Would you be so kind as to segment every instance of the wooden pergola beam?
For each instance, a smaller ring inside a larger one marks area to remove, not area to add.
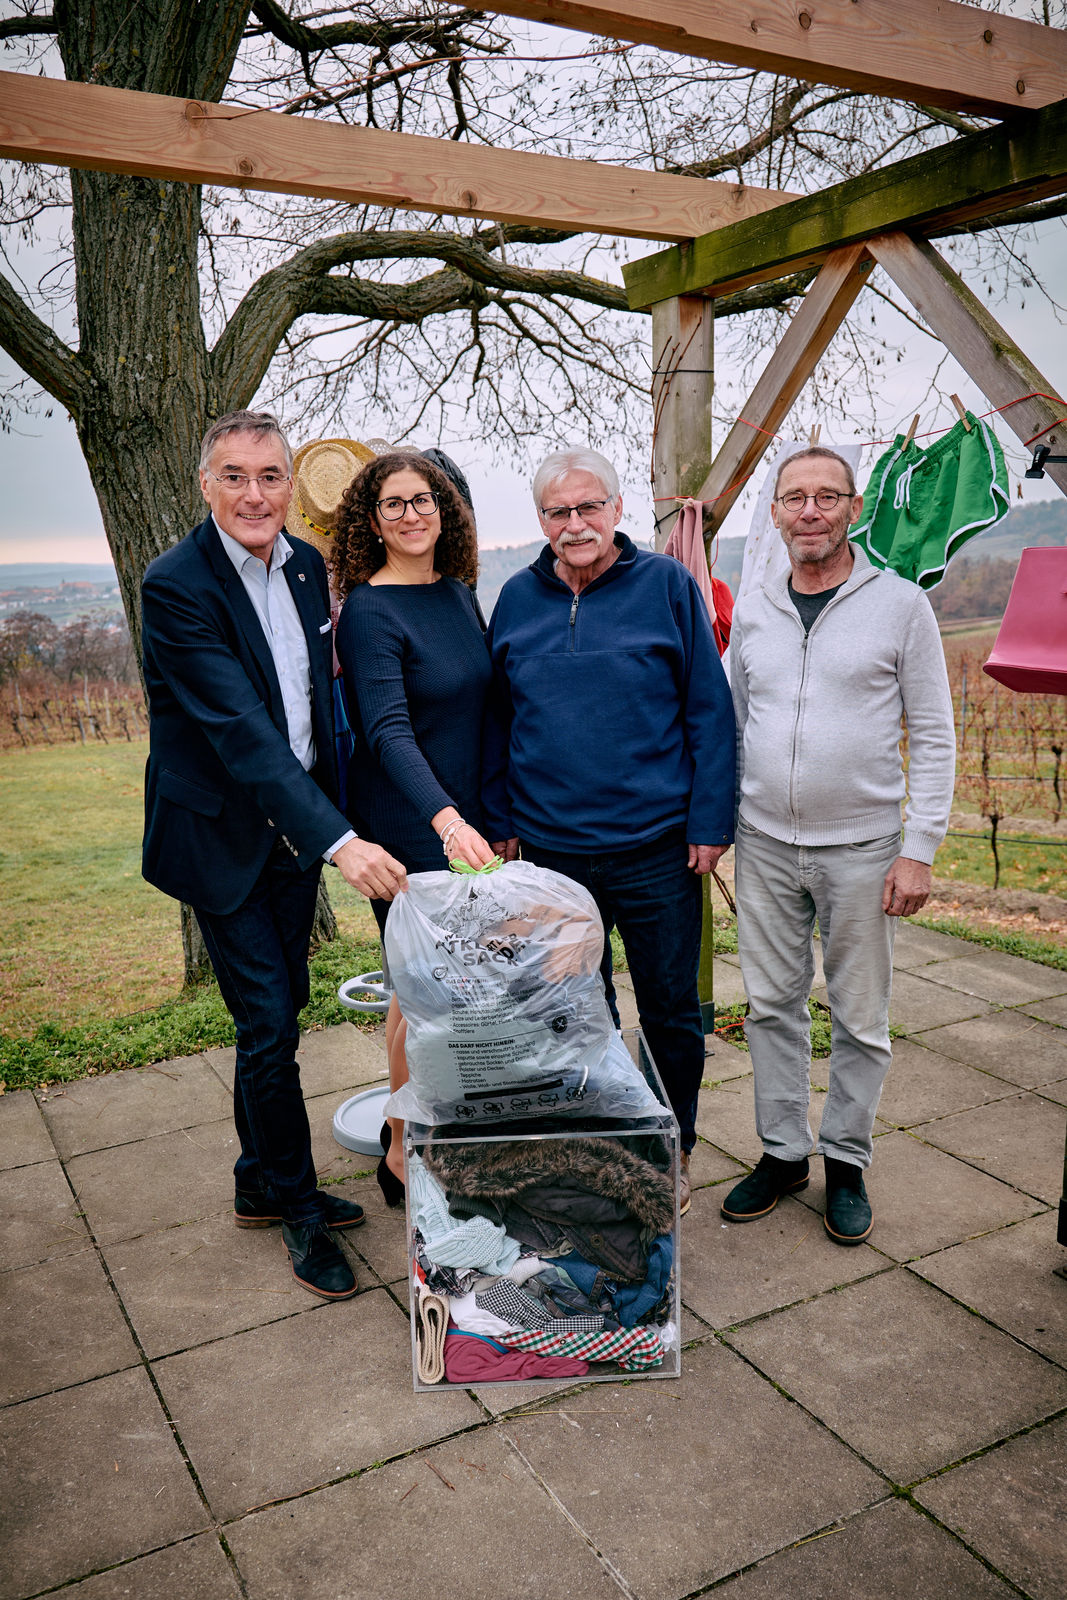
[[[783,192],[423,137],[25,74],[0,73],[0,155],[30,161],[188,182],[292,194],[579,231],[682,241],[795,198]]]
[[[1067,95],[1067,36],[1061,30],[943,0],[760,0],[759,7],[728,0],[712,5],[706,0],[494,0],[491,9],[497,13],[653,46],[666,51],[921,103],[997,116],[1009,111],[1038,108]]]
[[[719,295],[782,276],[826,259],[828,252],[873,235],[905,228],[913,234],[986,217],[1027,202],[1067,192],[1067,105],[1067,100],[985,132],[956,139],[946,145],[778,207],[774,212],[716,230],[686,245],[658,252],[623,266],[623,275],[632,309],[644,309],[656,301],[686,294]]]
[[[837,249],[823,264],[716,456],[703,483],[694,496],[705,501],[704,530],[709,537],[717,530],[742,491],[860,292],[874,263],[861,243]]]
[[[1055,398],[1057,390],[1031,362],[942,256],[926,241],[915,242],[902,233],[871,238],[865,246],[995,408],[1005,406],[999,417],[1024,443],[1041,432],[1040,444],[1048,445],[1053,454],[1067,454],[1067,426],[1059,422],[1067,413],[1063,400]],[[1045,468],[1046,475],[1067,494],[1067,466],[1048,463]]]

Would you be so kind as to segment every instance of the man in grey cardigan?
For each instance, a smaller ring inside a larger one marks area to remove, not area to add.
[[[732,1189],[720,1208],[729,1221],[746,1222],[770,1213],[781,1196],[808,1184],[810,1027],[807,1005],[814,973],[813,923],[818,922],[832,1021],[829,1085],[816,1152],[825,1158],[827,1232],[837,1244],[859,1244],[874,1226],[862,1174],[871,1161],[873,1121],[891,1055],[888,1020],[895,919],[915,913],[929,897],[932,860],[947,828],[954,778],[954,711],[937,624],[928,599],[916,585],[874,565],[846,537],[862,508],[850,466],[832,451],[814,446],[789,458],[780,469],[771,515],[788,549],[791,570],[742,599],[734,615],[730,653],[739,753],[736,877],[739,953],[749,1007],[746,1025],[754,1073],[757,1129],[765,1152],[753,1172]],[[906,720],[909,758],[906,786],[900,750],[902,716]],[[901,832],[901,807],[907,786],[907,814]]]

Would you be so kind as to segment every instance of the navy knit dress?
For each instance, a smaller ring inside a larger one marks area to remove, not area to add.
[[[482,737],[492,673],[481,624],[470,589],[458,580],[444,577],[427,585],[359,585],[345,599],[335,637],[355,744],[348,771],[347,815],[358,834],[383,846],[411,871],[444,870],[448,865],[429,819],[450,804],[479,832],[484,831],[482,804]]]

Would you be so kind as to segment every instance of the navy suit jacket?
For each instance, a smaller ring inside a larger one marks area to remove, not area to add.
[[[316,766],[307,774],[290,748],[281,691],[267,638],[210,516],[179,543],[149,564],[142,583],[142,640],[150,719],[150,751],[146,772],[143,877],[164,892],[215,915],[231,913],[248,897],[276,840],[281,837],[306,870],[351,826],[338,809],[332,706],[332,637],[326,568],[316,549],[288,535],[294,553],[283,567],[308,643]]]

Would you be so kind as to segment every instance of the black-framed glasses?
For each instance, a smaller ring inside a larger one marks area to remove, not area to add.
[[[541,507],[541,514],[545,521],[556,526],[562,526],[568,522],[572,512],[576,512],[581,519],[586,521],[602,511],[604,507],[612,503],[610,499],[584,501],[574,506]]]
[[[437,511],[439,503],[438,495],[430,491],[423,491],[410,498],[392,496],[377,502],[377,509],[381,517],[386,520],[400,520],[405,514],[407,507],[411,506],[419,516],[428,516]]]
[[[796,513],[804,510],[809,500],[813,501],[820,511],[830,511],[836,508],[841,499],[850,498],[849,492],[823,490],[811,496],[798,491],[793,491],[775,498],[790,512]]]
[[[290,476],[270,472],[256,476],[235,472],[226,472],[221,475],[207,470],[204,474],[213,477],[224,486],[233,491],[242,492],[252,483],[260,486],[267,492],[275,491],[290,482]]]

